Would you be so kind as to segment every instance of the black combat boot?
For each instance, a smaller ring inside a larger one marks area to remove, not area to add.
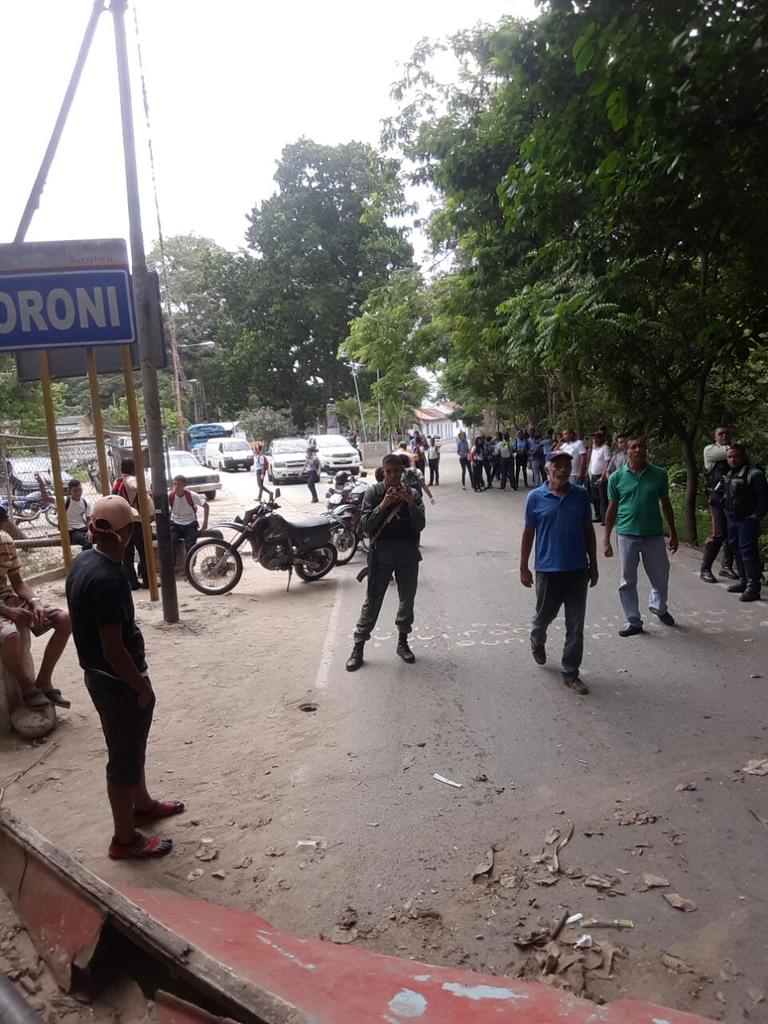
[[[364,661],[363,655],[364,645],[364,641],[355,641],[352,651],[346,662],[346,671],[353,672],[357,670],[363,665]]]
[[[761,594],[761,582],[759,577],[756,579],[748,577],[746,583],[746,587],[740,595],[739,600],[743,602],[759,601]]]
[[[409,646],[408,641],[408,634],[400,632],[396,652],[406,663],[411,664],[415,662],[415,656]]]

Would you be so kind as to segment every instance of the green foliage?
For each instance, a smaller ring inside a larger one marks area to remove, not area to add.
[[[537,419],[543,410],[534,397],[544,391],[550,423],[571,415],[580,429],[595,415],[623,424],[643,424],[680,444],[687,473],[686,508],[690,535],[696,536],[696,450],[711,409],[723,402],[723,385],[735,411],[745,387],[757,398],[749,366],[764,365],[768,317],[761,267],[768,222],[768,193],[764,186],[768,146],[768,90],[764,69],[768,8],[754,0],[727,5],[718,0],[673,0],[664,6],[639,0],[588,0],[578,6],[551,1],[534,22],[504,20],[494,29],[481,28],[454,37],[449,45],[463,73],[458,85],[438,83],[431,66],[437,46],[420,45],[399,88],[402,112],[385,130],[385,142],[399,146],[443,199],[429,226],[435,249],[454,254],[454,271],[445,279],[435,315],[449,340],[444,378],[463,406],[513,414],[526,406]]]
[[[11,356],[0,355],[0,408],[1,412],[0,429],[4,432],[44,438],[47,434],[46,422],[41,387],[40,383],[19,383],[14,360]],[[53,382],[51,387],[55,416],[60,416],[65,410],[66,386],[59,382]]]
[[[237,420],[251,439],[269,444],[274,437],[289,436],[296,436],[299,432],[288,410],[277,410],[269,406],[261,406],[257,404],[248,406],[239,413]]]

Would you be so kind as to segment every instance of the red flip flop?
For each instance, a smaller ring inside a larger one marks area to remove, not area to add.
[[[174,800],[172,801],[156,801],[151,809],[145,812],[139,811],[134,811],[134,820],[137,825],[144,825],[182,813],[185,809],[185,804],[181,801]]]
[[[169,853],[172,847],[172,839],[156,836],[145,836],[137,834],[135,840],[128,844],[120,844],[113,838],[108,851],[109,859],[149,859],[161,857]]]

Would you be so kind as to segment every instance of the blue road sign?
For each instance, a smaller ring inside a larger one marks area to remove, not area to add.
[[[131,343],[136,338],[130,276],[126,267],[95,266],[81,269],[48,269],[16,271],[0,270],[0,351],[17,351],[77,345],[83,346]]]

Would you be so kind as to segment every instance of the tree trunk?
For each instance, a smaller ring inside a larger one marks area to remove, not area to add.
[[[698,493],[698,466],[692,439],[687,436],[681,439],[681,446],[686,472],[686,483],[684,507],[684,516],[686,533],[688,542],[694,545],[698,545],[698,531],[696,510]]]

